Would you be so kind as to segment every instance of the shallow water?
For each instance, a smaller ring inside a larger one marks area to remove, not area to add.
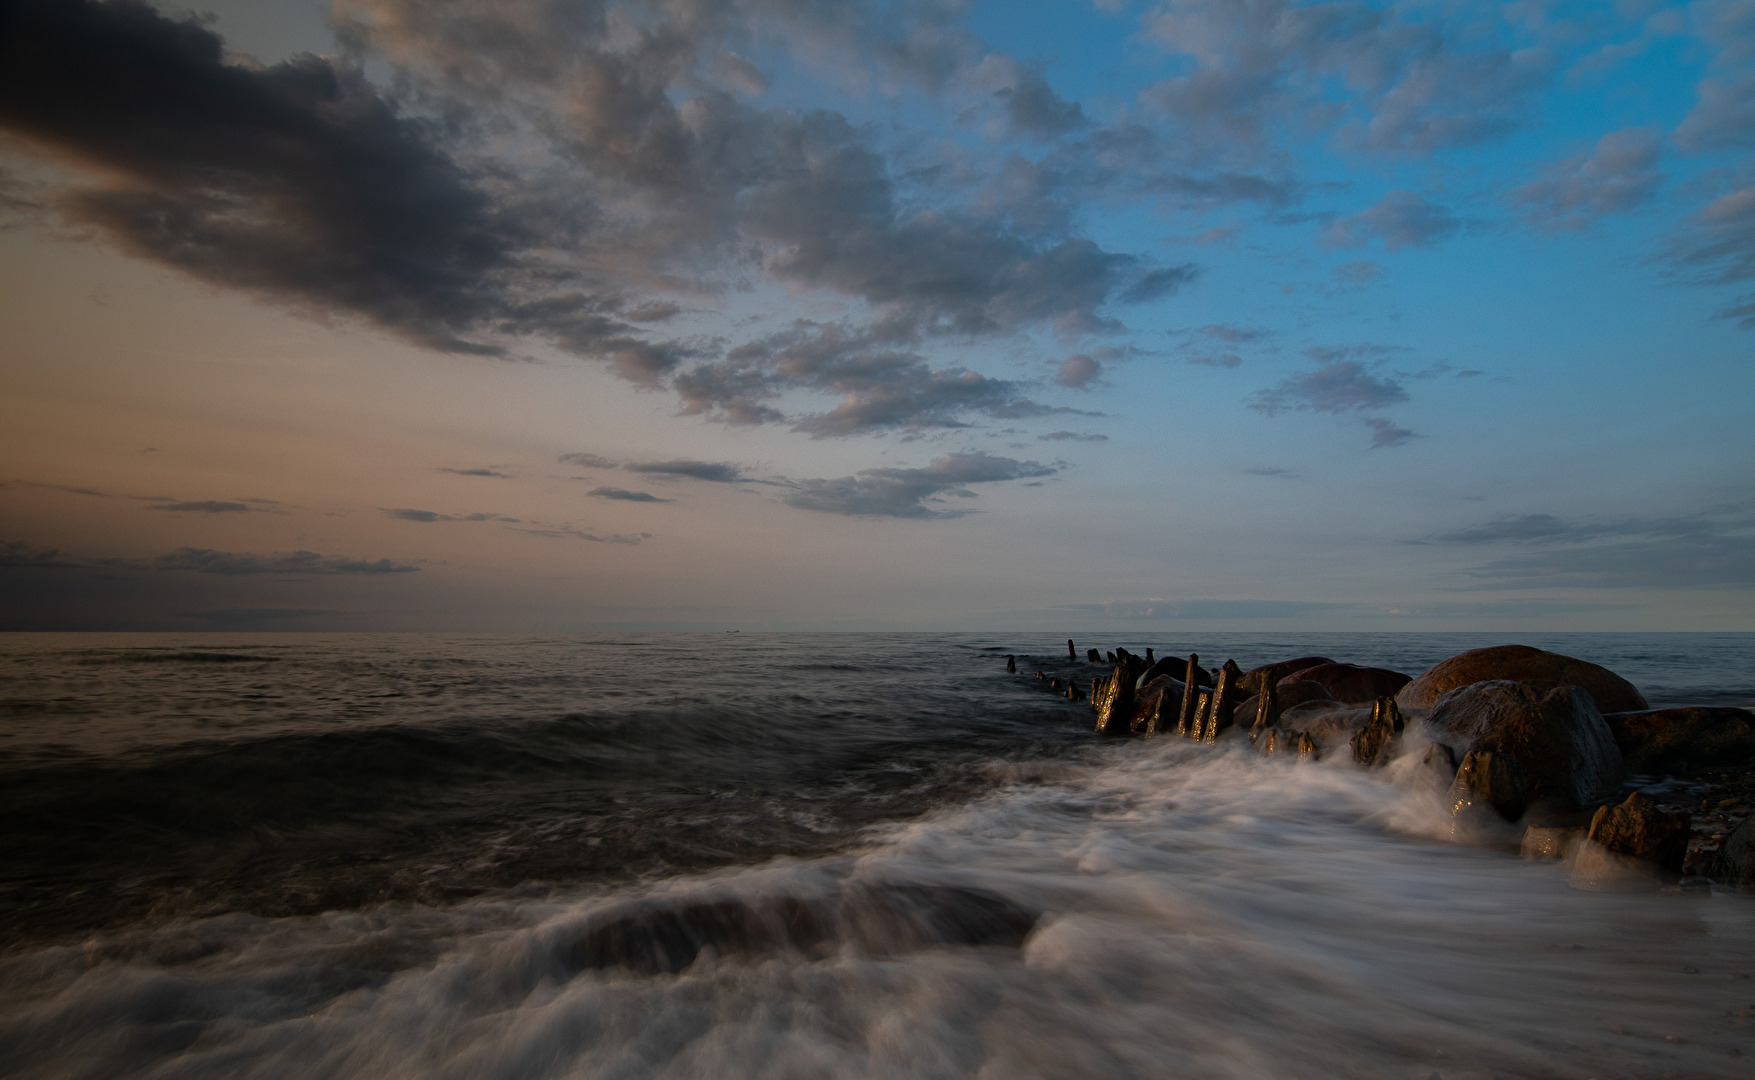
[[[1562,867],[1449,843],[1436,795],[1397,770],[1369,775],[1340,762],[1302,765],[1168,739],[1102,744],[1087,734],[1090,713],[1003,672],[1005,651],[1084,678],[1093,668],[1065,663],[1064,639],[970,635],[689,635],[644,639],[276,636],[185,639],[30,636],[0,643],[7,953],[0,957],[0,1076],[636,1076],[1747,1077],[1754,1048],[1755,899],[1727,892],[1606,894],[1571,889]],[[812,948],[708,949],[679,975],[578,967],[576,943],[611,912],[829,895],[863,884],[970,888],[1037,916],[1023,947],[950,945],[885,952],[853,933]],[[1611,666],[1660,703],[1747,703],[1755,635],[1552,636],[1519,639]],[[1208,637],[1193,641],[1099,641],[1250,664],[1311,652],[1414,672],[1449,653],[1498,640],[1453,636]]]

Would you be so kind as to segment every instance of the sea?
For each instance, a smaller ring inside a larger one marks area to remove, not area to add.
[[[1653,704],[1755,705],[1755,634],[1163,634],[1108,630],[1057,634],[0,634],[0,1077],[58,1078],[1079,1078],[1740,1078],[1755,1076],[1755,896],[1721,887],[1608,892],[1574,888],[1564,866],[1453,839],[1439,793],[1415,771],[1257,757],[1243,742],[1099,738],[1089,705],[1051,692],[1043,675],[1088,685],[1105,670],[1068,657],[1066,644],[1257,664],[1311,654],[1414,673],[1464,649],[1517,641],[1599,663],[1633,681]]]

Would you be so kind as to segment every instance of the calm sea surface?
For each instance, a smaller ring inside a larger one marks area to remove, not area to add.
[[[1437,797],[1394,769],[1369,775],[1338,761],[1303,765],[1174,740],[1099,742],[1087,707],[1047,694],[1030,670],[1088,681],[1099,669],[1067,662],[1064,636],[953,634],[553,636],[209,635],[0,635],[0,1077],[509,1077],[1750,1077],[1755,1058],[1755,897],[1730,893],[1600,894],[1569,888],[1562,867],[1449,843]],[[974,890],[1040,916],[1023,946],[940,947],[881,955],[855,946],[706,955],[678,975],[577,968],[573,944],[610,911],[820,896],[862,887]],[[1459,650],[1516,640],[1606,665],[1660,704],[1755,705],[1755,635],[1212,635],[1135,639],[1073,633],[1079,645],[1261,663],[1311,653],[1414,673]]]

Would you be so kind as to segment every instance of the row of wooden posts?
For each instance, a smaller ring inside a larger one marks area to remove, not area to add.
[[[1171,733],[1208,744],[1236,723],[1235,709],[1243,672],[1231,658],[1211,676],[1211,687],[1200,685],[1210,677],[1200,665],[1198,654],[1189,654],[1182,670],[1183,691],[1172,712],[1171,694],[1159,692],[1143,714],[1134,708],[1136,691],[1175,669],[1176,663],[1168,658],[1158,661],[1149,647],[1142,658],[1119,647],[1107,656],[1116,666],[1111,674],[1094,678],[1090,694],[1099,732],[1112,735],[1154,735]],[[1274,680],[1264,677],[1254,697],[1257,704],[1248,736],[1262,754],[1297,754],[1301,759],[1316,760],[1322,750],[1309,734],[1279,728],[1280,712]],[[1371,720],[1350,739],[1355,761],[1368,766],[1381,765],[1387,758],[1392,738],[1403,731],[1406,723],[1393,697],[1380,697],[1374,704]],[[1076,682],[1069,678],[1063,687],[1066,698],[1077,702],[1082,696]],[[1063,691],[1060,680],[1038,671],[1035,677],[1049,681],[1051,690]],[[1096,648],[1086,651],[1089,663],[1105,662]],[[1078,660],[1073,640],[1067,642],[1070,660]],[[1015,658],[1008,656],[1008,671],[1016,672]]]

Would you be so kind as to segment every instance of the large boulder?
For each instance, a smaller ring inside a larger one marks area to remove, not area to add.
[[[1300,682],[1293,684],[1280,684],[1275,686],[1275,702],[1281,715],[1292,709],[1310,702],[1325,702],[1337,704],[1324,686],[1314,682]],[[1259,706],[1259,694],[1249,697],[1235,707],[1235,714],[1245,725],[1252,724]]]
[[[1475,683],[1449,691],[1435,702],[1423,723],[1432,739],[1450,747],[1460,761],[1472,753],[1489,753],[1510,763],[1522,783],[1527,804],[1567,809],[1596,805],[1618,793],[1625,772],[1621,755],[1608,726],[1589,694],[1569,684],[1495,680]],[[1495,806],[1510,802],[1494,797]]]
[[[1444,660],[1403,686],[1396,697],[1402,709],[1424,709],[1432,707],[1440,696],[1452,690],[1483,681],[1549,682],[1564,683],[1583,688],[1592,698],[1597,709],[1604,713],[1649,710],[1649,703],[1631,683],[1598,665],[1519,644],[1471,650]]]
[[[1706,766],[1738,763],[1755,756],[1755,714],[1740,708],[1689,707],[1604,715],[1624,758],[1629,773],[1686,772]]]
[[[1364,667],[1342,663],[1328,663],[1305,668],[1291,673],[1278,680],[1282,690],[1289,682],[1304,681],[1320,683],[1335,700],[1352,704],[1365,704],[1373,702],[1382,697],[1392,697],[1411,681],[1411,676],[1387,669]]]
[[[1128,728],[1132,733],[1151,735],[1175,731],[1185,684],[1173,678],[1159,676],[1141,684],[1136,693]]]
[[[1148,668],[1140,680],[1142,684],[1162,676],[1167,676],[1185,682],[1188,666],[1187,656],[1169,656],[1155,660],[1154,664]],[[1195,670],[1195,680],[1198,686],[1213,686],[1213,676],[1197,663]]]
[[[1712,876],[1722,881],[1748,889],[1755,890],[1755,815],[1751,815],[1726,836],[1717,853],[1712,866]]]
[[[1237,682],[1238,692],[1241,697],[1246,698],[1259,694],[1265,682],[1278,683],[1287,675],[1297,671],[1315,666],[1335,663],[1328,658],[1319,656],[1307,656],[1260,666],[1244,673]]]

